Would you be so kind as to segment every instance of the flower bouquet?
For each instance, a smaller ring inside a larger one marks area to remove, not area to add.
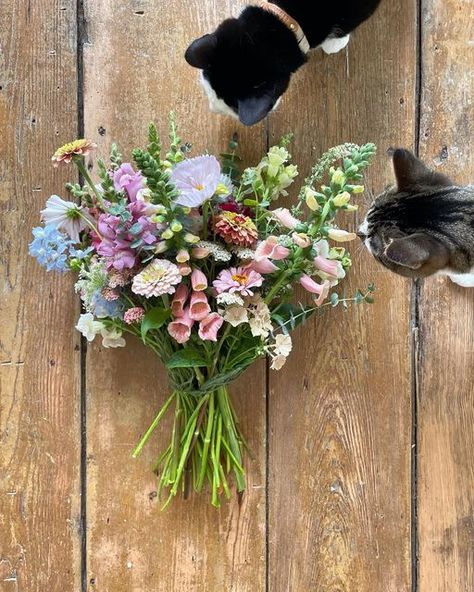
[[[133,165],[124,161],[115,144],[112,148],[109,163],[97,160],[98,182],[92,181],[83,160],[96,146],[83,139],[60,148],[52,158],[55,165],[74,163],[78,167],[82,182],[67,184],[69,202],[53,194],[41,214],[44,225],[34,229],[30,252],[46,269],[61,272],[71,270],[79,274],[76,286],[85,310],[76,327],[89,342],[100,334],[104,348],[125,347],[125,334],[135,335],[158,356],[168,371],[171,393],[132,454],[137,457],[167,411],[174,409],[174,421],[168,444],[157,458],[155,468],[167,503],[180,492],[199,491],[208,483],[212,504],[218,507],[221,495],[231,496],[231,473],[239,493],[246,489],[243,456],[246,446],[227,387],[257,359],[268,355],[272,370],[280,370],[292,349],[290,332],[316,311],[341,304],[371,302],[372,286],[349,299],[334,291],[352,265],[349,253],[340,243],[353,240],[355,235],[335,226],[339,211],[354,212],[351,195],[363,193],[362,174],[375,152],[374,144],[337,146],[324,155],[305,182],[292,209],[273,207],[278,199],[285,196],[299,171],[290,161],[288,136],[271,148],[258,165],[240,172],[236,138],[231,141],[228,152],[219,159],[209,154],[189,159],[190,146],[179,139],[175,121],[171,116],[169,150],[163,151],[156,127],[150,124],[147,149],[133,149]],[[297,285],[307,294],[306,303],[291,303]]]

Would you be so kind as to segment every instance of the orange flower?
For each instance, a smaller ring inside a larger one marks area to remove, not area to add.
[[[75,156],[85,156],[91,152],[96,146],[96,144],[86,139],[79,139],[66,144],[57,150],[53,156],[52,159],[54,166],[57,167],[61,163],[69,164]]]
[[[246,247],[251,247],[255,245],[258,237],[258,231],[252,219],[244,215],[237,213],[228,211],[224,211],[214,218],[214,229],[215,233],[222,237],[226,243],[232,244],[237,246]]]

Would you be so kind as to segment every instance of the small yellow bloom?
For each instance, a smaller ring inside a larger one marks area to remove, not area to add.
[[[97,147],[96,144],[86,139],[78,139],[63,146],[56,151],[52,158],[53,164],[56,168],[61,163],[69,164],[75,156],[85,156],[90,153],[93,149]]]
[[[355,194],[360,194],[364,192],[365,188],[363,185],[355,185],[357,186],[353,186],[352,191]]]
[[[348,232],[340,229],[333,228],[329,230],[328,235],[329,238],[337,242],[348,242],[356,239],[357,237],[355,233]]]
[[[316,211],[320,209],[320,206],[315,196],[316,196],[316,192],[310,188],[308,186],[305,191],[305,198],[306,204],[311,211]]]
[[[346,191],[339,194],[333,199],[333,203],[335,207],[342,207],[348,204],[351,198],[350,194]]]
[[[344,173],[341,169],[337,169],[332,176],[331,181],[331,183],[338,186],[342,186],[346,181],[346,177]]]
[[[167,240],[171,239],[174,235],[173,231],[169,228],[168,228],[161,234],[162,239]]]

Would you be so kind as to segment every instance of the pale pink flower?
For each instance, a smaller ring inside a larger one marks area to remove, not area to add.
[[[277,220],[280,224],[287,228],[292,230],[296,228],[301,222],[291,214],[291,212],[286,208],[279,208],[271,212],[273,218]]]
[[[191,254],[192,258],[199,259],[203,259],[209,256],[210,252],[210,249],[203,247],[195,247],[191,250]]]
[[[247,267],[261,274],[269,274],[273,273],[279,269],[276,265],[268,259],[264,258],[259,261],[252,261]]]
[[[287,360],[287,357],[283,355],[278,355],[272,358],[271,369],[277,371],[281,369],[285,364]]]
[[[236,327],[244,323],[248,323],[249,319],[247,310],[244,306],[234,305],[226,309],[224,316],[224,320],[230,324],[231,326]]]
[[[217,341],[217,334],[222,325],[224,321],[223,317],[217,313],[213,312],[200,322],[199,329],[198,333],[200,338],[205,341]]]
[[[180,275],[183,277],[189,276],[192,272],[192,268],[186,263],[181,263],[177,265],[179,266],[178,267]]]
[[[172,338],[180,344],[184,344],[189,340],[194,322],[189,315],[189,309],[185,309],[182,316],[181,316],[170,323],[167,328],[168,332]]]
[[[182,282],[178,287],[172,301],[171,306],[172,313],[174,317],[181,317],[184,313],[184,307],[188,298],[189,292],[187,286]]]
[[[299,247],[304,249],[305,248],[309,247],[311,245],[311,241],[309,237],[306,234],[302,233],[296,233],[296,232],[292,234],[292,239],[295,244]]]
[[[247,267],[232,268],[222,271],[213,283],[214,288],[216,288],[218,294],[225,292],[233,293],[238,292],[244,296],[252,296],[253,294],[252,288],[260,287],[263,282],[263,278],[261,274]]]
[[[282,260],[287,258],[290,253],[290,249],[279,244],[277,237],[273,236],[269,236],[266,240],[260,243],[257,247],[255,254],[255,261],[259,262],[265,259]]]
[[[199,292],[207,289],[208,285],[208,281],[206,275],[200,270],[196,268],[192,271],[191,280],[193,290]]]
[[[337,278],[339,273],[338,266],[338,262],[334,260],[330,260],[321,256],[317,256],[314,260],[314,265],[315,263],[316,268],[332,277]]]
[[[154,259],[148,266],[144,268],[142,272],[134,277],[132,285],[132,291],[136,294],[142,295],[148,298],[155,296],[160,296],[164,294],[173,294],[176,290],[175,286],[181,282],[181,275],[177,266],[168,260]]]
[[[193,320],[197,321],[201,321],[207,317],[210,313],[211,309],[209,305],[207,297],[204,292],[200,291],[201,292],[193,292],[191,296],[190,303],[189,315]]]
[[[190,258],[189,252],[185,249],[180,249],[177,254],[176,259],[177,262],[180,263],[186,263]]]
[[[326,280],[323,284],[319,284],[306,274],[303,274],[300,279],[300,283],[308,292],[319,295],[317,299],[315,299],[315,305],[320,306],[328,296],[330,287],[330,283]]]
[[[179,192],[179,196],[175,199],[175,203],[182,206],[194,208],[198,207],[213,196],[217,189],[220,180],[221,170],[218,160],[213,156],[206,155],[195,158],[186,160],[175,166],[171,174],[171,182],[175,185]]]
[[[145,315],[145,310],[141,307],[134,307],[127,310],[124,314],[124,322],[129,325],[140,322]]]

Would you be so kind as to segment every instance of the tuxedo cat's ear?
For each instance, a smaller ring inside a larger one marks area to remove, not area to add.
[[[264,119],[271,110],[275,104],[274,97],[267,95],[260,97],[251,97],[244,99],[238,101],[238,113],[240,121],[245,125],[250,126],[255,124]]]
[[[188,64],[196,68],[203,69],[207,68],[212,62],[215,50],[216,50],[218,41],[216,35],[212,34],[207,34],[202,37],[193,41],[186,51],[185,58]]]
[[[441,244],[430,237],[420,233],[416,233],[405,237],[393,239],[385,251],[385,255],[391,262],[411,270],[418,270],[423,266],[429,262],[432,267],[439,269],[447,264],[449,256],[445,247]]]
[[[414,189],[418,186],[431,186],[436,187],[449,186],[453,185],[452,181],[445,175],[435,172],[430,169],[410,151],[406,149],[390,149],[389,154],[391,154],[393,159],[393,166],[397,184],[397,188],[399,192],[409,191]]]

